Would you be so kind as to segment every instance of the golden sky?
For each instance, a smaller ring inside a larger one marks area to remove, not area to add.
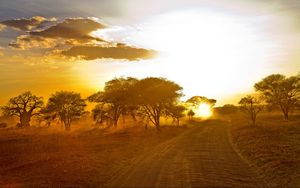
[[[75,0],[70,2],[57,0],[1,0],[0,5],[0,104],[4,103],[11,97],[22,92],[29,90],[38,95],[48,96],[58,90],[70,90],[80,92],[85,96],[102,89],[106,81],[115,77],[124,76],[132,76],[140,78],[151,76],[165,77],[183,86],[186,98],[195,95],[199,95],[217,99],[219,105],[238,102],[240,96],[253,91],[252,85],[265,76],[272,73],[279,73],[288,75],[297,74],[300,70],[300,24],[300,3],[296,0],[272,0],[266,1],[242,0],[237,3],[235,0],[218,0],[214,1],[202,0],[154,0],[150,2],[142,0],[93,0],[89,1]]]

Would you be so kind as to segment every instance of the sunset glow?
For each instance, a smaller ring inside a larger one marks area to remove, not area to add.
[[[184,86],[186,95],[191,96],[197,93],[218,98],[228,97],[233,91],[240,93],[250,91],[248,83],[250,83],[271,71],[266,68],[275,60],[269,54],[273,54],[279,46],[278,42],[269,39],[264,32],[254,28],[251,22],[245,18],[241,18],[234,15],[199,9],[189,9],[191,10],[169,12],[152,17],[139,24],[129,27],[118,27],[101,30],[94,32],[93,35],[114,41],[114,40],[156,50],[159,52],[156,58],[142,64],[132,64],[130,67],[117,71],[117,75],[130,75],[142,78],[146,75],[167,77]],[[216,83],[218,83],[218,87],[214,87]],[[258,72],[255,70],[262,70]]]
[[[179,187],[300,187],[300,75],[300,0],[98,0],[0,0],[0,187],[100,187]]]
[[[195,111],[196,117],[207,118],[211,117],[213,113],[212,114],[212,109],[210,105],[205,103],[201,103],[197,109]]]
[[[0,93],[0,103],[3,104],[12,95],[29,90],[47,97],[55,90],[75,90],[87,96],[91,93],[102,89],[106,81],[116,77],[127,76],[142,78],[154,76],[167,78],[181,85],[184,89],[184,100],[195,95],[202,95],[217,99],[217,106],[229,103],[236,103],[240,96],[249,92],[253,92],[252,84],[261,78],[274,72],[289,75],[296,74],[299,69],[299,61],[300,39],[296,21],[297,14],[293,14],[293,9],[284,13],[272,8],[267,8],[267,4],[255,2],[226,3],[222,0],[218,0],[219,4],[192,0],[186,1],[154,1],[145,7],[142,1],[122,2],[120,6],[114,3],[93,2],[93,8],[84,4],[80,0],[75,0],[71,6],[75,12],[70,13],[63,8],[57,9],[57,1],[47,4],[50,8],[46,10],[43,9],[35,15],[25,13],[23,7],[15,6],[16,11],[7,12],[4,6],[1,16],[0,25],[0,87],[7,89]],[[76,10],[81,10],[76,17]],[[278,3],[278,7],[286,7]],[[54,12],[49,10],[56,10],[61,13]],[[121,12],[118,6],[123,7]],[[9,2],[7,7],[12,6]]]

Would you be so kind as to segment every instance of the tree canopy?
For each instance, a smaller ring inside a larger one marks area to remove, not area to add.
[[[150,121],[159,129],[160,123],[160,117],[165,114],[169,107],[178,102],[179,97],[183,96],[182,91],[182,87],[175,83],[164,78],[149,77],[138,81],[134,88],[136,95],[136,101],[143,113],[145,113]]]
[[[217,101],[214,99],[210,99],[206,97],[202,96],[194,96],[190,98],[185,102],[191,104],[192,106],[197,107],[202,103],[205,103],[211,106],[212,108],[216,103]]]
[[[106,110],[107,117],[109,117],[113,122],[115,126],[117,126],[120,116],[130,110],[133,110],[134,100],[136,98],[135,94],[133,90],[133,86],[139,81],[137,79],[130,77],[126,78],[120,77],[122,78],[116,78],[105,83],[104,91],[101,91],[94,94],[87,98],[91,102],[95,102],[99,104],[109,104],[110,106],[110,110],[108,111]],[[99,112],[101,106],[103,106],[104,105],[97,106],[98,110],[97,111]]]
[[[295,106],[299,101],[300,95],[300,75],[296,76],[286,77],[284,75],[278,74],[273,74],[266,77],[259,82],[254,85],[254,86],[256,90],[257,91],[261,92],[264,97],[265,101],[269,104],[273,106],[279,106],[282,111],[283,114],[285,119],[289,119],[289,113]]]

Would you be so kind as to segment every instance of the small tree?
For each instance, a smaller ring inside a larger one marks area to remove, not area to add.
[[[94,94],[87,98],[90,102],[109,104],[111,108],[110,114],[109,115],[113,121],[115,127],[117,127],[118,121],[121,115],[124,114],[131,113],[135,109],[133,101],[135,97],[132,89],[133,87],[138,81],[137,79],[129,77],[128,78],[124,78],[120,77],[122,78],[116,78],[105,83],[104,91],[101,91]]]
[[[261,81],[255,84],[255,89],[263,94],[264,98],[265,98],[266,102],[272,106],[279,106],[283,114],[285,119],[288,120],[289,116],[289,112],[294,108],[299,101],[300,93],[300,75],[287,78],[283,75],[279,74],[273,74],[269,76],[268,76]]]
[[[195,115],[195,112],[193,110],[189,110],[187,115],[188,115],[190,121]]]
[[[47,104],[45,111],[48,113],[55,113],[60,119],[63,123],[65,127],[66,130],[70,130],[72,122],[77,118],[79,118],[84,112],[84,111],[86,104],[84,100],[81,97],[79,93],[64,91],[59,91],[61,92],[57,92],[50,97]]]
[[[175,83],[171,81],[161,78],[150,77],[141,80],[137,82],[134,89],[136,98],[135,100],[137,105],[140,106],[141,112],[145,114],[148,118],[156,127],[158,130],[160,127],[160,119],[162,115],[166,114],[166,112],[171,105],[177,102],[178,98],[182,95],[181,90],[182,92],[182,87]]]
[[[38,97],[34,95],[30,92],[28,91],[10,99],[7,105],[3,107],[2,106],[3,113],[6,115],[19,117],[20,121],[19,125],[22,127],[29,127],[30,125],[31,118],[40,114],[40,111],[43,106],[43,99],[42,97]]]
[[[260,100],[250,95],[248,95],[240,100],[239,103],[241,106],[241,110],[249,116],[251,120],[253,125],[256,125],[256,120],[258,113],[260,113],[263,109],[263,107]]]
[[[173,118],[173,120],[177,122],[177,126],[181,125],[180,124],[180,119],[185,116],[184,112],[186,111],[186,107],[182,105],[173,105],[169,107],[168,106],[167,113],[168,115]]]

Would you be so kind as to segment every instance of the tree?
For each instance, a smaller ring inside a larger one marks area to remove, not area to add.
[[[256,91],[258,91],[262,93],[267,103],[273,106],[279,106],[283,114],[285,119],[288,120],[289,116],[289,112],[294,108],[299,100],[300,94],[300,76],[292,76],[288,78],[287,79],[284,75],[278,74],[273,74],[266,77],[261,81],[255,84],[254,88],[255,86]]]
[[[177,122],[177,126],[181,125],[180,124],[180,119],[185,116],[184,112],[186,111],[186,107],[182,105],[170,105],[172,106],[168,107],[167,112],[168,115],[173,118],[173,120]]]
[[[82,99],[79,93],[64,91],[54,93],[49,99],[45,110],[48,113],[55,113],[60,119],[60,120],[64,125],[66,130],[70,130],[72,122],[76,119],[80,117],[84,112],[84,111],[86,104],[84,99]]]
[[[192,116],[195,116],[195,112],[193,110],[189,110],[187,115],[189,116],[189,120],[190,120],[194,117]]]
[[[96,120],[96,124],[100,124],[101,125],[106,121],[107,126],[110,123],[111,119],[110,115],[111,113],[111,106],[103,103],[99,103],[99,105],[98,103],[92,111],[92,115],[95,122]]]
[[[136,79],[131,77],[125,78],[120,77],[122,78],[116,78],[105,83],[104,91],[101,91],[94,94],[87,98],[91,102],[95,102],[99,104],[101,103],[105,104],[109,104],[111,108],[109,115],[113,122],[115,127],[117,127],[118,121],[120,117],[122,114],[126,114],[130,111],[131,112],[135,109],[133,101],[134,101],[135,95],[132,88],[139,81]]]
[[[134,91],[136,98],[136,104],[140,106],[141,112],[145,114],[152,123],[159,129],[160,127],[160,120],[161,116],[165,114],[170,106],[177,102],[178,98],[182,96],[182,87],[175,83],[171,81],[161,78],[149,77],[138,81],[135,85]]]
[[[3,107],[2,108],[4,114],[6,115],[13,116],[17,116],[20,120],[20,124],[19,122],[20,127],[29,127],[30,125],[31,118],[40,114],[40,111],[44,104],[43,102],[43,98],[34,95],[30,92],[28,91],[10,99],[7,105]]]
[[[263,109],[263,107],[260,100],[259,99],[254,97],[254,96],[249,95],[247,96],[242,98],[239,102],[240,106],[241,106],[241,110],[249,116],[251,120],[253,125],[256,125],[256,120],[258,113],[260,113]]]
[[[208,99],[207,97],[201,96],[194,96],[190,98],[185,102],[187,103],[194,107],[194,108],[198,108],[200,104],[205,103],[211,106],[212,108],[216,103],[217,101],[214,99]]]

